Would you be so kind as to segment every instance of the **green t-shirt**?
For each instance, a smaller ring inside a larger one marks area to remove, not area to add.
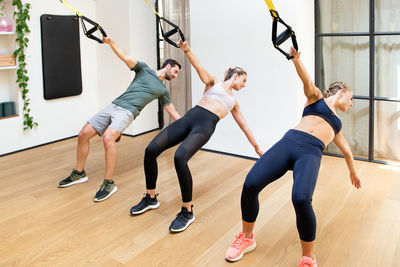
[[[159,78],[154,70],[150,69],[146,63],[138,61],[135,67],[131,69],[136,72],[136,74],[132,82],[125,92],[113,101],[112,103],[128,110],[131,111],[135,118],[137,117],[143,108],[154,99],[159,99],[162,106],[167,105],[171,103],[169,96],[169,92],[163,83]]]

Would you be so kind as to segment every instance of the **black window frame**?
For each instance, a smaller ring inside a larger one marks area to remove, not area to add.
[[[388,32],[375,32],[375,0],[369,0],[369,32],[322,33],[319,27],[321,24],[319,0],[314,0],[315,27],[315,80],[317,84],[320,84],[318,72],[321,70],[321,59],[319,54],[318,45],[322,38],[347,37],[369,36],[369,96],[355,95],[354,94],[353,99],[369,100],[369,121],[368,140],[369,138],[368,147],[368,158],[355,157],[355,159],[359,160],[385,164],[394,164],[390,161],[378,160],[374,159],[374,133],[375,121],[374,114],[376,101],[386,101],[394,103],[400,103],[400,99],[389,97],[379,97],[375,96],[375,37],[378,36],[400,35],[400,31]],[[343,157],[343,155],[329,152],[324,152],[325,155]]]

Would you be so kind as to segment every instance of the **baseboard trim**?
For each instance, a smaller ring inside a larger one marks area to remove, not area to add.
[[[77,137],[79,135],[75,135],[73,136],[72,136],[60,139],[45,143],[30,147],[19,150],[14,151],[3,154],[0,154],[0,157],[6,156],[17,153],[26,151],[32,149],[47,145],[63,141],[73,138]],[[134,135],[126,134],[121,134],[124,136],[132,137],[136,137],[142,135],[158,130],[160,129],[158,128],[156,128],[145,132]]]
[[[160,128],[157,128],[144,132],[134,135],[126,134],[122,134],[123,136],[134,137],[140,136],[154,131],[160,130]]]
[[[218,151],[216,150],[214,150],[202,148],[202,149],[199,150],[203,151],[219,154],[230,156],[234,157],[241,158],[249,160],[257,161],[258,159],[259,158],[250,157],[237,154],[230,153]]]
[[[77,137],[79,135],[76,135],[72,136],[60,139],[45,143],[30,147],[25,148],[23,149],[10,152],[3,154],[0,155],[0,157],[1,157],[17,153],[25,151],[36,148],[47,145],[54,143],[55,143],[67,140],[73,138]]]

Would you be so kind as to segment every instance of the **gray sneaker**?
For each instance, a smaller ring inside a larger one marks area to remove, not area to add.
[[[62,187],[61,188],[70,186],[76,184],[83,183],[88,181],[88,178],[84,170],[82,174],[80,174],[75,170],[73,170],[70,175],[66,178],[59,182],[58,187]]]
[[[108,198],[117,191],[117,187],[114,182],[115,181],[111,180],[105,179],[99,190],[96,194],[94,198],[94,201],[99,202],[97,201],[102,201]]]

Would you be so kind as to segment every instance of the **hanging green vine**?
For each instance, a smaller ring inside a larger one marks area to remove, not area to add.
[[[17,58],[18,65],[17,74],[17,79],[16,81],[21,91],[22,95],[23,103],[24,101],[23,108],[24,130],[32,129],[34,126],[38,126],[38,122],[34,122],[33,118],[30,114],[30,107],[29,109],[30,100],[28,97],[28,84],[29,78],[27,75],[25,49],[28,45],[29,39],[25,36],[30,33],[30,30],[27,23],[30,19],[29,11],[30,7],[30,3],[23,4],[21,0],[13,0],[12,4],[16,9],[14,13],[14,17],[16,22],[16,41],[18,45],[16,49],[13,54],[15,58]],[[0,4],[1,2],[4,0],[0,0]]]

